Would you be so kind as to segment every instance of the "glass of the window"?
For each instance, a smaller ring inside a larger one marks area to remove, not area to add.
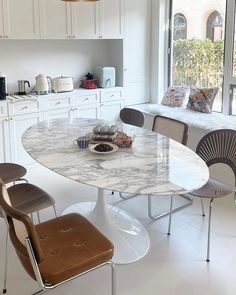
[[[172,9],[174,18],[173,23],[173,34],[172,47],[173,57],[170,71],[172,75],[171,85],[185,85],[200,88],[206,88],[219,87],[219,91],[213,105],[213,111],[222,112],[222,99],[223,77],[224,45],[224,37],[225,15],[226,0],[217,1],[208,0],[202,1],[192,0],[194,1],[178,0],[173,0],[173,5]]]
[[[231,91],[232,95],[231,93],[231,111],[232,115],[236,115],[236,86],[232,86]]]

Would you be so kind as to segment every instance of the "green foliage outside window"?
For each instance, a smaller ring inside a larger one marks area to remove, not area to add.
[[[189,85],[197,87],[216,87],[214,86],[222,87],[223,75],[224,46],[224,41],[212,41],[208,39],[204,40],[192,39],[183,39],[181,40],[177,40],[173,42],[173,64],[172,68],[173,80],[173,85]]]

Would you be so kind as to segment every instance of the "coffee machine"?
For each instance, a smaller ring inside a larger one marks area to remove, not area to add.
[[[30,89],[30,85],[29,81],[25,80],[18,80],[18,95],[26,95],[25,83],[26,84],[27,84]]]
[[[6,81],[6,77],[4,73],[0,72],[0,100],[2,100],[6,99],[7,94]]]

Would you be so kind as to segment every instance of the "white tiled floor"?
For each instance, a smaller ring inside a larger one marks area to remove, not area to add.
[[[206,254],[207,218],[201,218],[199,200],[195,200],[194,205],[173,215],[172,236],[166,236],[168,217],[151,223],[147,215],[147,200],[143,197],[139,197],[126,201],[121,201],[117,194],[112,197],[108,191],[107,196],[110,203],[114,203],[133,214],[144,224],[150,235],[151,245],[149,252],[143,259],[133,264],[117,266],[117,295],[201,295],[235,295],[236,267],[236,210],[232,198],[215,201],[212,226],[211,261],[208,265],[205,261]],[[60,214],[69,205],[78,202],[96,199],[96,189],[69,180],[52,172],[41,166],[34,165],[29,167],[27,177],[31,182],[40,186],[47,191],[56,199],[57,209]],[[110,294],[110,282],[109,269],[103,268],[80,278],[51,292],[59,295],[66,294],[105,295]],[[36,283],[29,278],[21,266],[11,245],[9,255],[8,295],[23,295],[30,294],[38,290]],[[50,208],[41,213],[42,220],[53,217],[53,212]],[[163,208],[168,204],[166,198],[156,198],[155,203]],[[1,233],[0,242],[3,248],[5,227],[2,219],[0,226]],[[0,275],[1,280],[3,273],[3,266],[1,262]],[[1,250],[0,255],[0,262],[4,261]]]

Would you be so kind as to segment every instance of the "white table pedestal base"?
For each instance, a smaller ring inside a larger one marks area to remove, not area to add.
[[[112,261],[117,264],[126,264],[138,261],[140,259],[148,252],[150,245],[150,240],[147,232],[142,224],[130,214],[120,208],[106,204],[106,198],[103,189],[98,189],[98,197],[97,202],[84,202],[78,203],[67,208],[63,213],[64,214],[75,212],[84,216],[100,230],[107,238],[111,240],[114,245],[114,255]]]

